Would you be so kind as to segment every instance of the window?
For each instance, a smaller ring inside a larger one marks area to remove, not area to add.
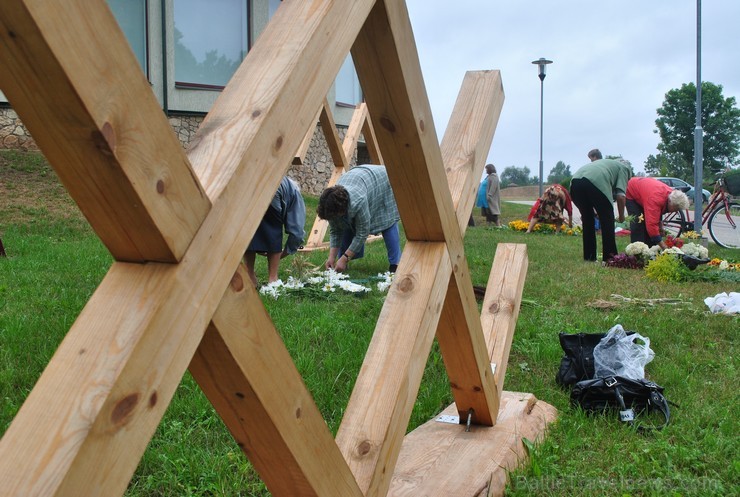
[[[247,0],[241,0],[174,0],[175,76],[176,85],[180,87],[209,88],[219,89],[225,86],[244,58],[248,49],[248,37]]]
[[[145,75],[149,78],[147,58],[147,0],[108,0],[108,4],[116,19],[138,61]]]
[[[353,107],[362,101],[362,93],[352,59],[349,54],[343,64],[335,80],[336,94],[336,100],[337,104],[341,104],[348,105]]]

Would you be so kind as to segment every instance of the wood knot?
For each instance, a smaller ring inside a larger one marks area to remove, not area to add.
[[[235,396],[240,399],[244,399],[245,397],[245,395],[241,392],[235,392]]]
[[[493,302],[489,307],[489,312],[493,314],[498,313],[500,309],[500,304],[497,302]]]
[[[230,284],[231,289],[235,292],[239,292],[243,290],[244,288],[244,284],[242,276],[237,272],[232,277]]]
[[[425,124],[424,120],[420,120],[419,123],[419,127],[422,132],[425,130]]]
[[[156,390],[151,393],[149,400],[149,407],[152,408],[157,404],[158,399],[158,395],[156,391]]]
[[[296,419],[300,419],[302,414],[301,408],[299,407],[298,407],[295,412],[295,415]]]
[[[275,144],[275,150],[278,151],[282,147],[284,139],[282,135],[277,137]]]
[[[380,122],[381,126],[386,129],[392,133],[393,133],[397,130],[396,129],[394,124],[388,117],[385,116],[381,117]]]
[[[358,449],[358,453],[360,456],[364,456],[370,453],[372,446],[370,442],[366,440],[359,444]]]
[[[140,393],[133,393],[128,395],[116,403],[111,414],[111,421],[116,425],[125,423],[135,408],[139,401]]]
[[[163,180],[161,179],[157,181],[156,185],[156,189],[157,193],[162,194],[164,193],[165,189],[165,184]]]
[[[412,278],[408,276],[406,276],[401,280],[397,286],[397,289],[401,292],[408,293],[406,292],[411,292],[414,288],[414,282]]]
[[[259,110],[255,110],[251,115],[252,118],[254,119],[258,118],[261,114],[261,111]]]

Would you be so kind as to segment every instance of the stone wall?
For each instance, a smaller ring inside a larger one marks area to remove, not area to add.
[[[38,147],[28,131],[22,123],[13,109],[5,107],[0,107],[0,149],[31,150],[38,150]]]
[[[287,175],[294,179],[300,184],[302,192],[314,196],[319,196],[328,183],[334,170],[335,166],[328,148],[325,136],[319,125],[315,129],[311,142],[305,158],[301,165],[291,165],[288,170]],[[344,139],[347,129],[341,126],[337,128],[340,140]],[[355,151],[350,163],[350,167],[356,164],[357,151]]]
[[[304,161],[301,165],[291,165],[286,174],[299,183],[303,192],[310,195],[319,196],[327,184],[334,169],[334,164],[327,146],[326,139],[319,125],[317,125]],[[38,147],[28,131],[23,125],[14,110],[6,107],[0,109],[0,149],[38,150]],[[204,116],[195,116],[178,115],[167,118],[183,147],[187,147],[203,120]],[[362,147],[360,151],[361,163],[368,162],[366,150]],[[338,130],[340,139],[344,139],[347,129],[339,125]],[[356,165],[358,152],[355,150],[350,166]]]

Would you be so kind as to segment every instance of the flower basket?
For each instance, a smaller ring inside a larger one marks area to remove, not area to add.
[[[734,173],[725,174],[723,178],[725,187],[729,194],[736,196],[740,195],[740,172]]]

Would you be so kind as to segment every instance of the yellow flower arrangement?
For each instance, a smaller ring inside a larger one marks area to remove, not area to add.
[[[514,220],[509,223],[509,227],[514,230],[517,231],[526,231],[528,228],[528,223],[524,221],[520,220]]]
[[[736,271],[740,271],[740,263],[731,263],[726,260],[721,259],[717,258],[714,258],[707,263],[710,266],[716,266],[719,270]]]
[[[553,225],[545,223],[536,223],[533,228],[533,232],[550,233],[557,233],[558,231]],[[508,223],[509,228],[516,231],[526,231],[530,225],[527,221],[519,220],[515,220]],[[568,228],[566,224],[562,224],[560,230],[561,233],[571,236],[576,236],[582,233],[582,229],[579,225],[572,228]]]

